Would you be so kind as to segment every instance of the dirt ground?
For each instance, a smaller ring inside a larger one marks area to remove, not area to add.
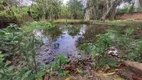
[[[69,75],[66,77],[50,76],[48,74],[44,76],[44,80],[142,80],[142,63],[128,61],[124,61],[123,63],[122,61],[121,67],[116,69],[112,69],[108,72],[106,72],[106,73],[100,70],[98,71],[93,70],[87,71],[89,72],[83,75],[79,74]],[[109,69],[108,66],[107,69]]]
[[[125,20],[128,19],[141,20],[142,20],[142,12],[132,12],[134,13],[130,13],[120,14],[116,15],[116,18],[119,19]]]

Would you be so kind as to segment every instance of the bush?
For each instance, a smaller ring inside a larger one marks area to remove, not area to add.
[[[15,25],[10,25],[10,26],[4,29],[0,30],[0,50],[4,53],[2,54],[1,52],[0,57],[0,62],[1,66],[0,71],[0,78],[4,80],[14,79],[15,80],[32,80],[34,79],[34,75],[36,74],[38,70],[37,69],[36,60],[35,58],[36,54],[35,50],[40,46],[39,43],[40,45],[39,41],[38,41],[35,39],[33,34],[28,34],[20,28]],[[19,59],[17,60],[21,60],[22,64],[17,63],[18,66],[20,66],[21,67],[16,67],[13,63],[14,62],[10,61],[12,63],[6,63],[8,62],[7,61],[9,62],[9,60],[6,59],[8,58],[6,57],[11,57],[16,54],[19,55]],[[6,54],[7,56],[5,56]]]
[[[132,6],[128,5],[123,8],[119,8],[117,9],[117,13],[128,13],[130,9],[130,7]]]
[[[120,29],[116,30],[118,29],[107,30],[105,34],[101,34],[97,35],[97,39],[96,42],[92,43],[86,43],[88,44],[84,43],[83,45],[88,48],[85,49],[90,52],[92,56],[95,60],[97,66],[102,66],[102,67],[106,66],[107,63],[109,66],[114,67],[117,61],[117,59],[114,59],[107,54],[109,53],[107,53],[110,47],[117,46],[119,52],[118,57],[120,57],[120,59],[124,59],[136,61],[142,61],[142,41],[139,39],[134,39],[132,38],[136,35],[133,35],[134,29],[130,27],[128,28],[123,30],[123,31]]]
[[[43,22],[45,21],[40,22],[34,21],[35,22],[28,23],[23,27],[25,30],[30,32],[34,30],[35,29],[50,29],[56,26],[55,25],[53,22]]]

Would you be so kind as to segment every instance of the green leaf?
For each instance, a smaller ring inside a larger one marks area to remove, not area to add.
[[[100,61],[99,65],[103,67],[105,67],[107,63],[107,60],[104,58],[103,57]]]
[[[26,78],[28,78],[31,73],[30,69],[29,71],[28,71],[22,75],[22,76],[21,80],[26,80]]]
[[[117,60],[112,58],[108,58],[107,61],[109,66],[114,67],[116,67],[117,61]]]

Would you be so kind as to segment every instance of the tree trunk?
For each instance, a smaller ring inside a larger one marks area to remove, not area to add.
[[[90,13],[90,9],[87,9],[85,15],[85,20],[90,20],[90,16],[92,16],[88,13]]]
[[[132,3],[132,5],[129,11],[131,14],[134,10],[134,4],[136,3]]]
[[[87,9],[85,15],[85,20],[90,20],[91,16],[96,16],[96,12],[95,7],[90,7],[92,8]]]
[[[111,17],[115,16],[116,11],[115,13],[115,11],[118,5],[119,4],[123,1],[121,0],[115,0],[111,5],[107,11],[105,12],[101,18],[102,21],[104,21],[112,9],[113,16]]]
[[[142,7],[142,0],[139,0],[140,7]]]
[[[101,18],[102,21],[104,21],[109,13],[111,9],[113,6],[111,6],[103,15]]]
[[[110,21],[111,20],[114,20],[115,14],[116,16],[117,9],[117,5],[114,5],[111,10],[110,12],[111,12],[109,16]]]
[[[114,20],[115,16],[117,12],[117,10],[118,9],[114,8],[110,11],[112,11],[110,14],[109,18],[111,19],[109,20]]]

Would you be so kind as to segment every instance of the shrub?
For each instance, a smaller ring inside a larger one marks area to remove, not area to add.
[[[1,66],[0,71],[0,78],[4,79],[5,80],[11,79],[18,80],[30,80],[34,79],[34,76],[37,72],[37,68],[35,56],[36,56],[36,51],[35,53],[36,47],[37,49],[39,45],[40,46],[39,42],[34,38],[34,35],[30,34],[28,34],[20,28],[15,25],[10,25],[10,26],[4,29],[0,30],[0,46],[1,44],[0,49],[1,51],[5,53],[1,54],[0,55],[1,56],[0,59]],[[12,63],[7,63],[7,57],[11,57],[15,54],[18,54],[21,61],[21,59],[24,60],[20,62],[22,62],[22,65],[18,64],[19,68],[13,65],[12,62],[13,61],[9,61]],[[7,55],[5,58],[4,55]],[[6,63],[4,62],[5,60],[6,62]]]

